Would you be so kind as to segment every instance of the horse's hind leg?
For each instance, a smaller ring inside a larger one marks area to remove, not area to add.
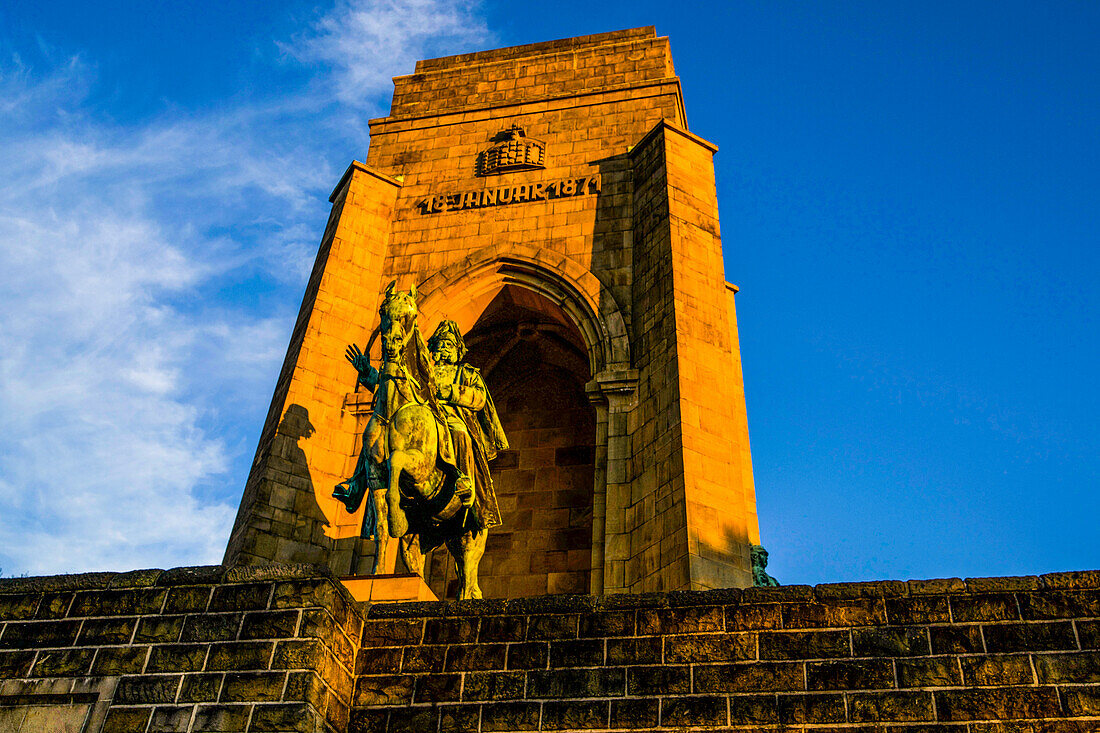
[[[404,536],[399,540],[400,550],[405,564],[408,571],[414,573],[423,577],[423,571],[424,557],[420,550],[419,535],[412,533]]]
[[[468,532],[457,538],[448,541],[447,546],[455,561],[459,583],[458,594],[458,600],[476,599],[483,598],[478,582],[478,568],[480,560],[484,553],[488,534],[487,530],[481,530],[473,533]]]

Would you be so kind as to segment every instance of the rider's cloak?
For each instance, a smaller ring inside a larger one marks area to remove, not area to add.
[[[462,421],[473,442],[475,467],[474,485],[476,502],[479,506],[482,526],[486,528],[501,525],[501,518],[488,463],[496,458],[499,451],[508,449],[509,445],[490,393],[478,369],[463,362],[457,366],[453,383],[457,388],[453,391],[451,401],[442,401],[450,417],[456,417]],[[451,448],[440,445],[440,455],[454,455]]]

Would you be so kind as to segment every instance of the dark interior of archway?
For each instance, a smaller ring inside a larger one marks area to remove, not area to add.
[[[467,362],[480,369],[491,392],[510,445],[491,466],[503,524],[491,531],[479,575],[484,597],[512,597],[559,593],[588,593],[590,580],[595,432],[595,413],[583,390],[590,374],[583,337],[568,315],[555,303],[533,291],[509,284],[492,300],[465,338],[469,350]],[[439,597],[455,598],[455,571],[447,553],[434,551],[426,573],[429,584]]]

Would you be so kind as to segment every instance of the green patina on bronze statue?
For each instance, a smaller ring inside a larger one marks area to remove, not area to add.
[[[776,587],[781,584],[773,577],[766,572],[769,554],[765,548],[760,545],[751,545],[750,550],[750,557],[752,570],[753,584],[756,587]]]
[[[382,369],[375,369],[358,346],[349,345],[346,356],[359,373],[359,383],[374,393],[373,410],[364,434],[361,452],[354,475],[337,486],[333,495],[353,513],[368,495],[363,531],[376,537],[377,546],[373,572],[377,573],[385,553],[384,533],[399,539],[406,565],[415,572],[422,572],[422,554],[445,543],[457,564],[460,599],[481,598],[476,569],[485,548],[488,530],[501,523],[488,463],[509,446],[486,385],[476,369],[461,362],[467,352],[457,323],[444,319],[426,344],[417,325],[416,287],[399,292],[391,282],[381,306]]]

